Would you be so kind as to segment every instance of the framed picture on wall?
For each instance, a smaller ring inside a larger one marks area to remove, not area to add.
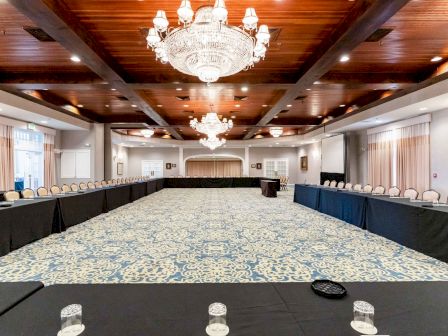
[[[172,168],[172,164],[170,163],[166,163],[166,169],[169,170]]]
[[[256,165],[256,169],[261,170],[262,168],[262,163],[257,163]]]
[[[172,168],[176,168],[176,164],[172,164]]]
[[[307,156],[303,156],[301,157],[300,158],[300,166],[301,170],[303,170],[307,171],[308,169],[308,160]]]
[[[251,168],[256,168],[256,164],[251,164]]]
[[[119,176],[123,175],[124,165],[122,162],[118,162],[117,165],[117,175]]]

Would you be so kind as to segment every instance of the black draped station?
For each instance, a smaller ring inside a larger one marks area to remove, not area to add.
[[[415,202],[402,198],[391,198],[385,195],[376,195],[344,191],[333,188],[325,188],[321,186],[301,185],[295,185],[294,201],[298,203],[347,222],[396,242],[402,245],[448,263],[448,206],[436,206],[426,202]]]
[[[318,296],[310,289],[310,283],[211,284],[118,284],[96,285],[55,285],[42,289],[0,317],[0,335],[26,335],[41,336],[56,335],[60,328],[60,312],[63,307],[75,303],[81,304],[83,312],[82,319],[85,329],[83,335],[108,336],[139,335],[205,335],[205,329],[208,323],[208,306],[214,302],[223,302],[227,307],[227,324],[230,329],[230,335],[303,336],[360,336],[350,325],[353,315],[353,301],[358,300],[367,301],[375,307],[375,325],[380,335],[444,336],[448,335],[448,304],[448,282],[402,282],[370,283],[342,283],[349,293],[341,300],[332,300]]]
[[[276,179],[259,177],[232,177],[216,178],[208,177],[210,178],[202,177],[175,177],[171,178],[164,178],[164,188],[261,188],[261,180],[268,180],[275,181],[276,185],[277,191],[280,191],[280,180]]]
[[[261,183],[261,187],[262,195],[269,198],[273,198],[277,197],[276,181],[265,180],[261,180],[260,183]]]
[[[45,286],[40,282],[2,282],[0,285],[0,316],[36,292]]]

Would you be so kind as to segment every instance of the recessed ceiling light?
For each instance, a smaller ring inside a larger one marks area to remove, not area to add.
[[[111,91],[116,91],[116,89],[115,88],[111,88]]]
[[[81,104],[78,104],[77,107],[82,108],[85,106]]]
[[[234,115],[230,117],[233,119],[235,119],[237,117]]]
[[[176,88],[176,91],[182,91],[184,89],[180,88]]]
[[[311,89],[309,88],[305,89],[308,91],[311,91]]]
[[[183,106],[183,107],[188,108],[190,106],[186,104],[184,105]]]
[[[156,106],[158,107],[162,107],[164,106],[160,104],[158,105]]]
[[[138,105],[132,104],[131,107],[136,108],[137,106]]]
[[[189,118],[192,119],[193,119],[193,116],[190,115]]]
[[[50,90],[47,88],[42,89],[45,91],[46,91]]]
[[[278,116],[274,116],[274,119],[280,118]]]
[[[288,109],[289,108],[293,106],[290,104],[287,105]]]
[[[72,55],[70,59],[74,62],[77,63],[81,62],[81,61],[80,57],[76,55]]]
[[[236,104],[235,107],[238,108],[240,107],[240,104]]]
[[[106,103],[105,107],[108,108],[111,106],[107,104]]]
[[[440,56],[436,56],[432,58],[431,61],[432,62],[440,62],[443,58]]]
[[[268,105],[264,104],[261,106],[265,108],[266,107],[268,107]]]
[[[317,118],[323,118],[323,116],[322,115],[318,115]]]
[[[248,91],[248,87],[246,86],[245,86],[240,89],[244,92],[247,92]]]
[[[346,106],[345,104],[341,104],[341,105],[338,106],[342,108]]]
[[[41,123],[44,124],[48,124],[48,121],[46,120],[42,120]]]
[[[279,143],[277,142],[274,144],[279,145]]]
[[[375,123],[381,123],[381,120],[379,119],[375,119]]]
[[[344,63],[349,61],[350,59],[351,58],[347,55],[342,55],[340,59],[340,62]]]
[[[425,111],[429,109],[427,107],[423,107],[418,110],[423,111]]]

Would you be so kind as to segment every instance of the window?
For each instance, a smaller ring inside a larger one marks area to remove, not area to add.
[[[14,128],[14,163],[15,189],[20,190],[27,188],[36,189],[44,184],[44,157],[43,153],[44,147],[44,135],[39,132],[17,128]]]
[[[271,178],[277,178],[280,176],[288,176],[288,159],[277,159],[279,160],[271,159],[265,159],[264,162],[264,177]]]

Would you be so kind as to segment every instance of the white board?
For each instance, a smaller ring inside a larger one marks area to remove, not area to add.
[[[90,178],[90,151],[77,151],[76,154],[76,178]]]
[[[339,135],[328,138],[322,139],[322,172],[331,173],[339,173],[343,174],[345,171],[345,150],[344,135]]]
[[[76,176],[76,154],[75,152],[63,151],[61,154],[61,178],[75,178]]]
[[[89,178],[91,177],[90,173],[91,169],[90,160],[90,150],[66,150],[61,152],[61,178]]]

